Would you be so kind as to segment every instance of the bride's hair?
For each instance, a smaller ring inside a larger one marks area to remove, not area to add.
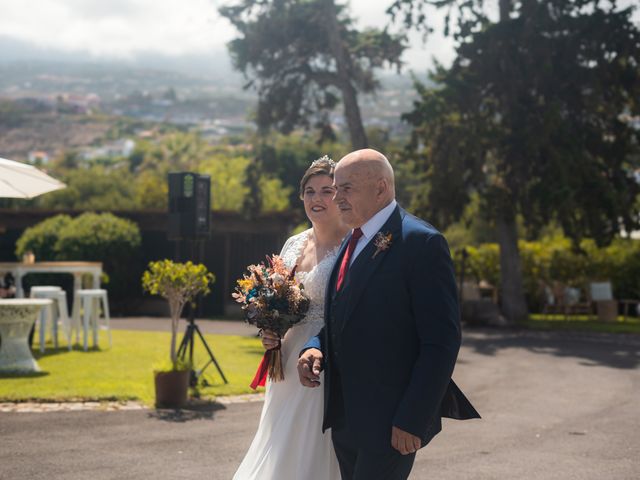
[[[313,161],[304,174],[300,183],[300,197],[303,197],[305,187],[310,178],[316,175],[326,175],[333,179],[335,166],[336,165],[334,161],[326,155]]]

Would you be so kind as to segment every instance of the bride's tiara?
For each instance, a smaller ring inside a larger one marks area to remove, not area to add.
[[[332,168],[336,167],[336,162],[335,162],[327,155],[325,155],[320,158],[315,160],[311,163],[310,168],[312,167],[319,166],[323,164],[327,164]]]

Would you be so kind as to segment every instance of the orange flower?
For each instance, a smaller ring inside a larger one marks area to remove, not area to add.
[[[388,249],[391,245],[392,239],[392,233],[383,234],[382,232],[378,232],[378,233],[374,239],[374,245],[376,248],[376,250],[372,257],[375,258],[379,253]]]

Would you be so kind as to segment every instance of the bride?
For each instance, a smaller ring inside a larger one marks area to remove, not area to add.
[[[317,334],[324,324],[323,314],[325,289],[335,260],[338,248],[348,229],[341,221],[339,212],[332,200],[335,192],[333,185],[333,170],[336,164],[326,156],[312,163],[303,176],[300,185],[300,193],[306,213],[313,227],[288,239],[280,253],[288,268],[298,265],[296,273],[311,300],[310,308],[305,318],[286,333],[280,345],[285,379],[280,382],[267,381],[265,400],[257,432],[246,455],[234,476],[233,480],[337,480],[341,478],[329,431],[322,433],[323,389],[311,389],[303,387],[298,379],[297,368],[298,355],[309,338]],[[263,332],[263,344],[266,349],[277,347],[280,340],[270,332]]]

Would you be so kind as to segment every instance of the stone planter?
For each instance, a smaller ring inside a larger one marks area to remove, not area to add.
[[[186,404],[188,393],[190,370],[173,370],[175,371],[154,372],[156,399],[156,408],[180,408]]]

